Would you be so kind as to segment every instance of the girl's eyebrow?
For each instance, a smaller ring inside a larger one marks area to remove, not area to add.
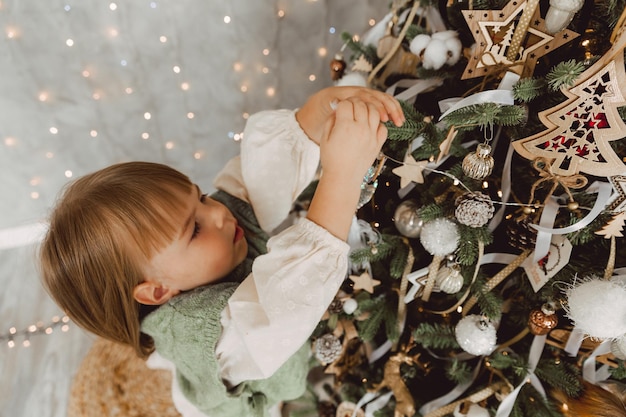
[[[192,231],[195,224],[195,211],[196,213],[195,206],[184,223],[181,233],[179,238],[183,238],[184,236],[188,234],[187,232],[191,227]],[[197,184],[194,184],[198,198],[199,199],[201,198],[202,194],[200,189]]]

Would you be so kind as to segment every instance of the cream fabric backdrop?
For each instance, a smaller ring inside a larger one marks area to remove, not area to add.
[[[10,326],[20,331],[40,321],[46,324],[60,312],[41,288],[34,259],[36,244],[23,244],[36,238],[40,228],[16,234],[16,229],[42,223],[61,187],[73,178],[110,164],[127,160],[147,160],[168,163],[188,174],[209,192],[212,177],[237,150],[236,135],[244,129],[244,114],[272,108],[299,106],[311,92],[331,84],[328,67],[330,59],[341,47],[340,32],[362,33],[368,29],[371,19],[379,20],[388,12],[389,2],[381,0],[119,0],[115,2],[95,0],[1,0],[0,5],[0,171],[0,285],[0,337],[8,336]],[[16,336],[13,349],[4,338],[0,347],[0,417],[64,417],[70,381],[92,339],[70,323],[69,331],[30,337],[30,347],[23,347],[24,337]]]

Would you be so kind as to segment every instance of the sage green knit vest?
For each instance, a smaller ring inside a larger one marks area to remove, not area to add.
[[[211,417],[229,417],[266,416],[268,408],[276,403],[297,398],[304,393],[308,368],[307,361],[309,348],[307,343],[269,378],[263,380],[245,381],[229,391],[219,377],[215,348],[221,332],[220,315],[230,297],[240,282],[250,273],[253,261],[257,256],[266,252],[267,234],[260,228],[250,205],[222,191],[210,196],[223,203],[229,208],[245,231],[245,236],[249,247],[247,259],[218,284],[204,286],[179,295],[149,314],[142,322],[142,331],[153,338],[157,352],[176,365],[176,376],[183,394],[201,411]]]

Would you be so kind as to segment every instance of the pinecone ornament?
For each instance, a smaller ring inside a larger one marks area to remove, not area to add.
[[[495,209],[491,199],[486,195],[479,192],[473,192],[471,193],[466,193],[456,199],[456,203],[457,207],[455,211],[455,215],[459,223],[476,228],[484,226],[493,216]]]
[[[342,343],[337,337],[332,334],[326,334],[315,340],[314,345],[314,350],[316,359],[325,365],[333,362],[341,356],[343,349]]]
[[[530,227],[531,222],[529,216],[522,216],[524,217],[511,219],[508,221],[506,233],[507,233],[509,243],[512,247],[522,251],[529,249],[534,248],[536,243],[537,232],[535,228]]]

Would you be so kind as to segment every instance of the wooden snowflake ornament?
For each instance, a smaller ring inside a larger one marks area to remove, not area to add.
[[[469,59],[468,64],[461,78],[466,79],[487,75],[495,66],[500,65],[510,66],[516,63],[520,64],[509,69],[524,77],[532,76],[537,60],[555,49],[576,38],[578,34],[567,29],[551,35],[546,28],[545,21],[540,16],[538,5],[539,0],[530,0],[526,1],[512,0],[501,10],[462,10],[463,14],[476,42],[475,48]]]
[[[546,158],[551,161],[551,170],[555,175],[567,176],[582,173],[603,177],[621,174],[625,171],[626,167],[619,157],[610,146],[609,141],[622,139],[626,131],[626,127],[619,114],[617,108],[626,105],[626,76],[623,52],[626,45],[626,31],[622,31],[610,50],[592,66],[581,74],[575,85],[561,91],[569,98],[565,102],[539,113],[539,118],[548,129],[530,137],[513,142],[514,149],[524,157],[531,160],[540,157]]]

